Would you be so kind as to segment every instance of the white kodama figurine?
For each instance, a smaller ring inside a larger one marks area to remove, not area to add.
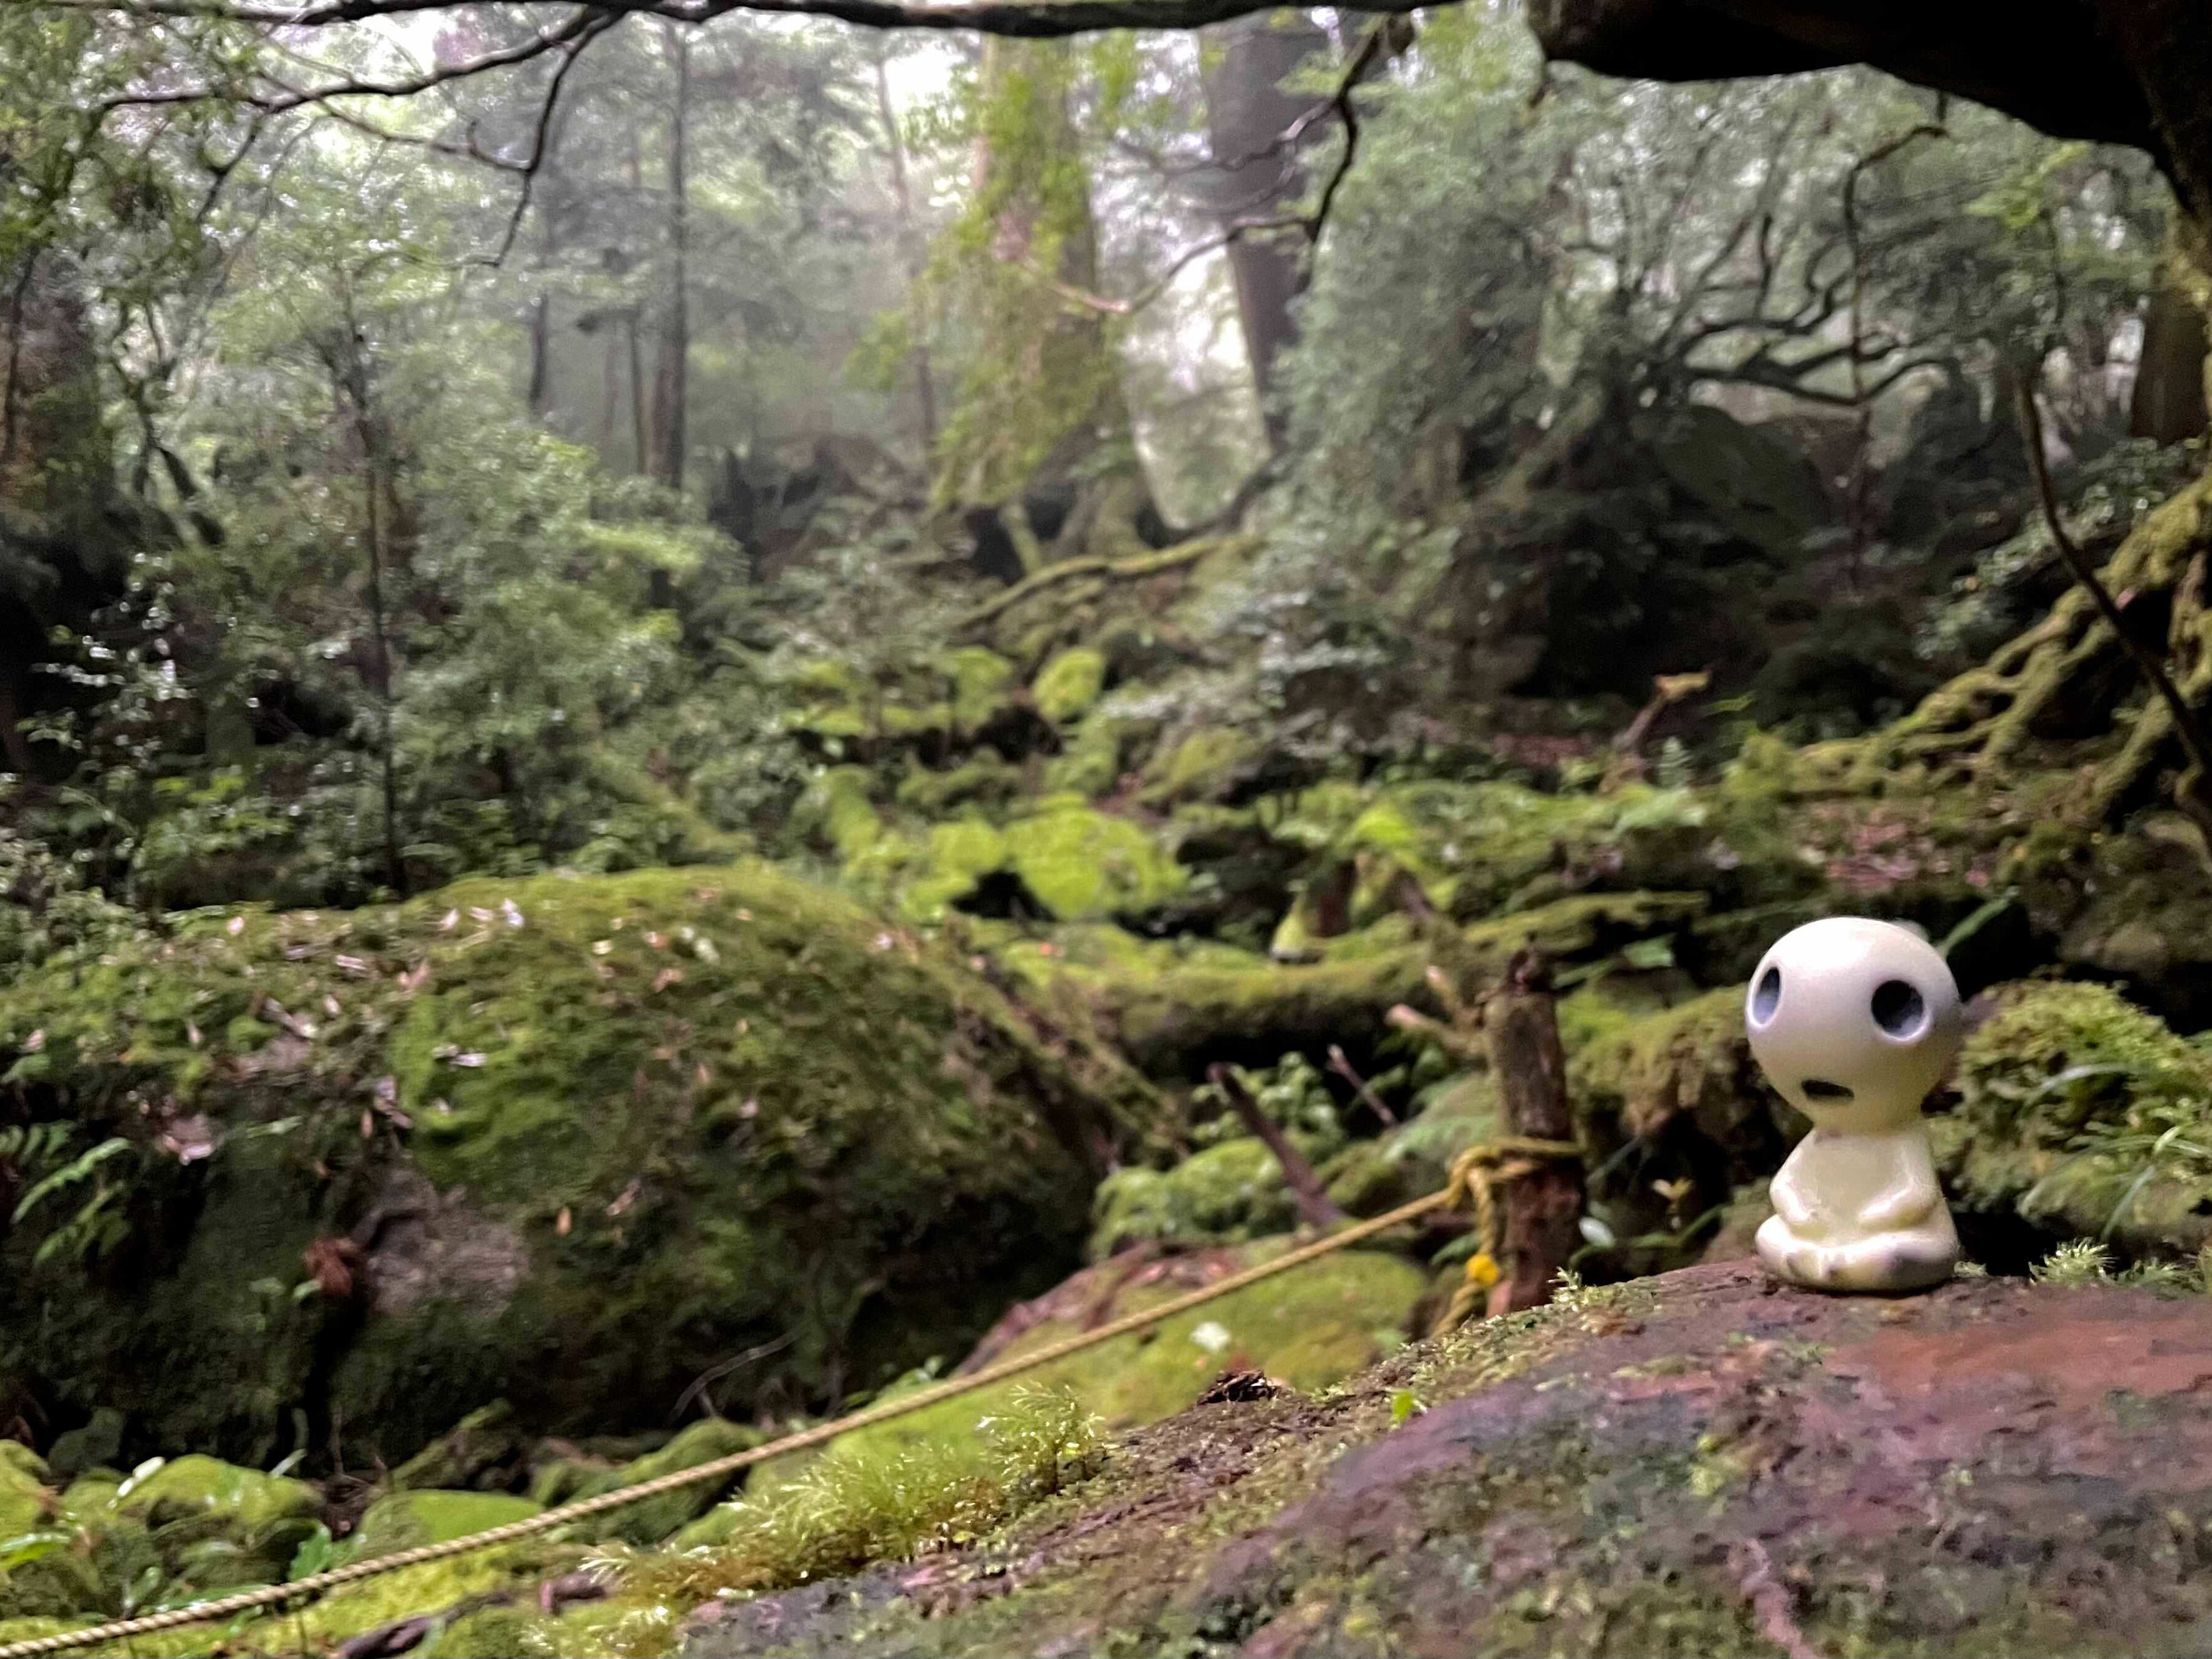
[[[1780,1279],[1811,1288],[1844,1291],[1897,1291],[1926,1287],[1949,1277],[1960,1255],[1957,1237],[1935,1174],[1920,1107],[1962,1042],[1958,988],[1943,958],[1924,939],[1901,927],[1863,918],[1832,918],[1796,927],[1771,947],[1753,977],[1745,1007],[1751,1049],[1771,1083],[1814,1123],[1771,1183],[1774,1215],[1759,1228],[1755,1243],[1762,1262]]]

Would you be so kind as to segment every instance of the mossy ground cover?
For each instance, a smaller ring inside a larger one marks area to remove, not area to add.
[[[344,1435],[350,1462],[404,1458],[471,1407],[505,1396],[535,1428],[605,1430],[659,1413],[702,1371],[764,1340],[781,1345],[739,1385],[799,1402],[957,1348],[1009,1299],[1044,1287],[1078,1256],[1097,1148],[1148,1132],[1153,1097],[1108,1052],[1036,1028],[959,959],[806,883],[751,865],[723,870],[471,883],[395,910],[184,917],[169,939],[52,963],[0,993],[0,1062],[17,1113],[70,1127],[70,1157],[107,1137],[128,1148],[104,1164],[124,1237],[87,1257],[65,1237],[91,1185],[54,1194],[6,1240],[5,1364],[76,1408],[119,1407],[149,1449],[198,1446],[271,1462],[307,1422]]]

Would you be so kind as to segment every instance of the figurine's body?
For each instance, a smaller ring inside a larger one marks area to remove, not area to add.
[[[1948,1278],[1960,1256],[1956,1234],[1938,1185],[1920,1113],[1922,1102],[1956,1050],[1961,1036],[1957,987],[1941,956],[1917,935],[1884,922],[1840,917],[1807,925],[1778,940],[1759,966],[1747,1000],[1747,1021],[1754,1056],[1776,1089],[1814,1122],[1770,1186],[1775,1212],[1757,1235],[1758,1255],[1775,1276],[1809,1288],[1884,1292],[1922,1288]]]

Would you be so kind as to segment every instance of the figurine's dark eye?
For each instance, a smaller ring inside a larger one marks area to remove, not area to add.
[[[1907,981],[1892,979],[1880,984],[1872,996],[1871,1011],[1875,1023],[1885,1032],[1894,1038],[1907,1039],[1918,1036],[1927,1024],[1929,1017],[1925,1000],[1919,990]]]
[[[1751,1000],[1750,1010],[1753,1020],[1762,1025],[1771,1020],[1778,1008],[1782,991],[1782,980],[1778,968],[1770,966],[1757,984]]]

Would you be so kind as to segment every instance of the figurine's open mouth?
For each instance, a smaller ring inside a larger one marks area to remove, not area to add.
[[[1852,1089],[1822,1079],[1805,1079],[1801,1084],[1801,1091],[1809,1100],[1826,1102],[1847,1102],[1854,1098]]]

